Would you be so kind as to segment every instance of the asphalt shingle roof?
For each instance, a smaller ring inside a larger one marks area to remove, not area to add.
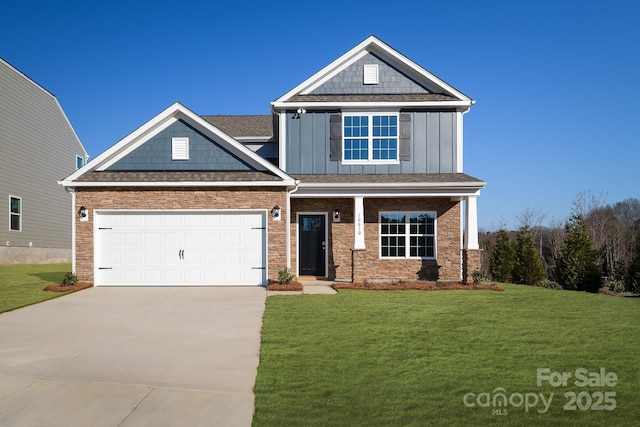
[[[271,137],[273,134],[273,120],[271,115],[235,115],[231,116],[221,115],[215,116],[201,116],[202,118],[227,134],[235,138],[240,137]]]
[[[92,171],[84,174],[75,181],[80,182],[94,182],[98,183],[111,182],[138,182],[142,183],[153,182],[228,182],[251,181],[280,181],[280,178],[268,172],[252,171],[112,171]]]
[[[462,173],[424,173],[422,174],[354,174],[350,175],[340,174],[318,175],[292,175],[295,179],[299,179],[302,183],[325,184],[377,184],[400,183],[423,183],[427,184],[432,183],[445,183],[457,184],[468,183],[480,185],[485,185],[484,181],[478,179]]]
[[[423,93],[421,94],[345,94],[337,95],[333,94],[327,95],[294,95],[287,101],[291,103],[316,102],[404,102],[417,102],[450,101],[459,101],[459,99],[451,96],[442,94]]]

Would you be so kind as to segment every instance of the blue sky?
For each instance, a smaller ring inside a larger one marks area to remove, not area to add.
[[[289,90],[372,34],[478,102],[465,117],[465,172],[488,182],[478,201],[480,228],[518,227],[517,215],[531,209],[545,215],[543,223],[566,219],[577,194],[586,192],[606,196],[606,204],[640,196],[640,119],[636,105],[640,95],[640,24],[640,3],[631,0],[587,1],[385,1],[238,1],[222,3],[210,1],[24,1],[0,2],[0,56],[54,94],[93,158],[177,100],[198,114],[269,114],[269,103]]]

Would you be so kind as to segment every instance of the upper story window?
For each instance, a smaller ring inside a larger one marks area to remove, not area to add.
[[[343,119],[343,162],[348,163],[364,163],[368,162],[387,163],[394,163],[398,161],[398,114],[386,114],[372,113],[364,114],[359,113],[355,114],[344,114]]]
[[[22,205],[20,197],[10,196],[10,231],[21,231],[21,227]]]
[[[436,258],[436,212],[380,212],[380,258]]]
[[[189,160],[189,137],[173,137],[172,140],[172,160]]]

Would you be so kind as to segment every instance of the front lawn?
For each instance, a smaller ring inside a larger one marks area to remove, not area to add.
[[[60,264],[22,264],[0,265],[0,313],[8,311],[54,298],[67,293],[48,292],[42,290],[47,286],[56,283],[60,284],[66,273],[71,270],[71,264],[65,263]]]
[[[255,388],[256,402],[254,426],[359,426],[456,425],[475,426],[491,424],[514,425],[637,425],[637,403],[640,399],[640,381],[638,359],[640,352],[640,298],[621,298],[578,292],[553,290],[517,285],[502,285],[506,291],[374,291],[342,290],[336,295],[268,296],[263,322],[261,356]]]

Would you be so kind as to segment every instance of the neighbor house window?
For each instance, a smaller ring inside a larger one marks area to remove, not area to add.
[[[189,137],[176,137],[172,139],[172,160],[189,160]]]
[[[343,121],[343,162],[348,163],[363,163],[367,162],[388,163],[398,162],[398,114],[345,114]]]
[[[433,212],[380,212],[380,256],[383,258],[435,258],[436,254],[436,214]]]
[[[10,196],[10,231],[21,231],[21,224],[22,206],[20,197]]]
[[[83,167],[84,165],[84,161],[83,157],[79,156],[76,156],[76,169],[79,169]]]

